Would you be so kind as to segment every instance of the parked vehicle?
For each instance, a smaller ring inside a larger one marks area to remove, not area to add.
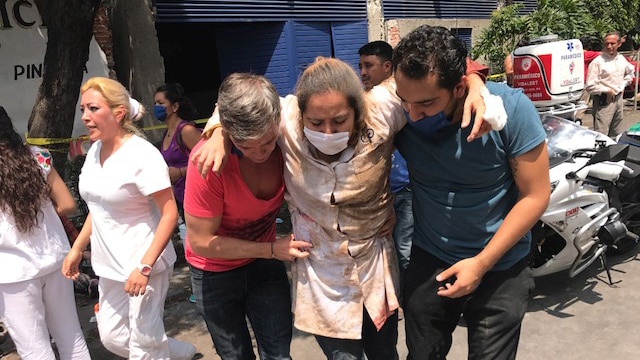
[[[546,115],[541,118],[547,134],[547,145],[550,163],[551,196],[549,206],[532,230],[532,241],[531,264],[535,276],[542,276],[568,270],[570,277],[575,277],[599,258],[606,269],[610,284],[612,281],[606,261],[607,253],[627,251],[637,244],[639,237],[628,228],[637,232],[640,228],[637,224],[639,216],[637,198],[640,167],[628,159],[630,145],[618,143],[602,134],[582,127],[574,122],[556,116]],[[627,166],[628,161],[634,168]]]
[[[2,319],[0,319],[0,344],[4,343],[7,339],[9,335],[8,336],[8,331]]]

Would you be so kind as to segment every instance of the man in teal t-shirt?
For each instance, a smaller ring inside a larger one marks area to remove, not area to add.
[[[409,359],[444,359],[451,346],[451,335],[462,313],[468,326],[469,338],[469,357],[481,359],[515,359],[521,326],[533,280],[527,259],[530,247],[530,230],[547,206],[550,193],[548,160],[544,132],[538,115],[530,100],[520,91],[501,84],[487,83],[488,91],[502,99],[509,120],[501,131],[493,131],[471,142],[466,140],[471,130],[460,126],[466,94],[465,61],[466,49],[463,43],[445,28],[421,26],[402,39],[394,51],[393,65],[398,94],[406,112],[407,124],[396,138],[397,147],[407,162],[414,194],[414,231],[411,261],[405,275],[404,304]]]

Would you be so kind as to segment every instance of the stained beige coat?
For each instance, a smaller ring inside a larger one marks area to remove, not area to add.
[[[392,312],[398,308],[398,268],[392,236],[382,237],[376,235],[393,210],[393,200],[388,185],[394,136],[406,122],[392,81],[387,81],[366,94],[369,114],[366,120],[366,128],[354,148],[345,150],[340,160],[331,164],[317,159],[314,148],[303,135],[297,101],[293,95],[283,99],[283,118],[279,143],[285,158],[286,199],[289,205],[296,239],[311,242],[310,256],[296,261],[292,264],[294,327],[309,333],[330,337],[348,339],[361,339],[363,304],[379,329]]]

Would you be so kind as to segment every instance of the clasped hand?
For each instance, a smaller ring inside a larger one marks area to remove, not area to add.
[[[309,257],[309,249],[313,247],[311,243],[304,241],[296,240],[293,234],[289,235],[284,237],[277,238],[273,246],[273,254],[276,259],[286,261],[294,261],[295,259]]]
[[[458,298],[472,293],[479,285],[486,271],[480,262],[474,258],[468,258],[459,261],[436,276],[436,281],[437,281],[442,283],[437,292],[438,295],[451,298]],[[451,280],[455,278],[455,282]]]
[[[138,269],[134,269],[129,276],[126,282],[123,290],[131,296],[141,296],[145,294],[149,278],[141,273]]]

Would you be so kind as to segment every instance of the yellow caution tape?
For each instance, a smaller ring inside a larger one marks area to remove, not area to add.
[[[88,135],[83,135],[78,137],[70,138],[35,138],[31,137],[27,134],[25,134],[26,142],[31,145],[40,146],[52,145],[59,144],[68,144],[75,141],[80,140],[85,140],[89,139]],[[141,128],[142,131],[150,131],[162,129],[167,129],[166,123],[161,125],[157,125]],[[199,124],[206,123],[208,120],[208,118],[201,119],[193,120],[194,123]]]
[[[496,79],[503,78],[505,77],[505,73],[497,73],[499,74],[494,74],[487,76],[487,80],[492,80]]]

